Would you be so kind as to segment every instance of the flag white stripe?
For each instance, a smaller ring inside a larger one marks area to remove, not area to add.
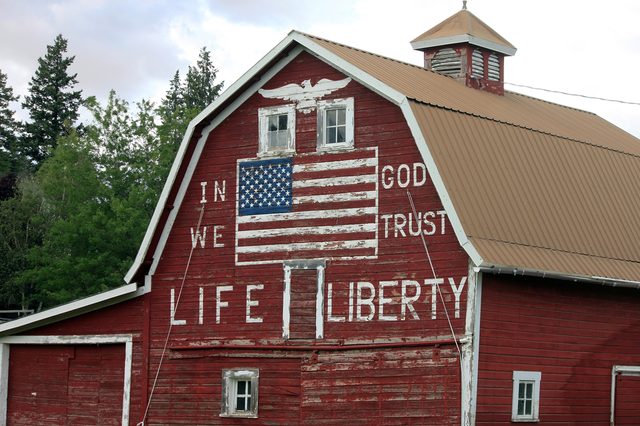
[[[377,207],[364,207],[362,208],[353,208],[324,210],[320,210],[293,212],[274,214],[262,214],[246,216],[237,216],[237,224],[264,222],[283,221],[310,219],[333,218],[337,218],[354,216],[377,215]]]
[[[318,187],[324,187],[356,184],[369,183],[376,183],[377,176],[372,174],[370,175],[346,176],[326,178],[316,179],[296,180],[292,183],[293,188]]]
[[[323,251],[338,250],[368,248],[376,248],[377,244],[376,240],[349,240],[345,241],[329,241],[313,242],[297,243],[277,244],[250,246],[238,246],[236,250],[238,254],[257,253],[265,253],[284,252],[308,250],[323,250]]]
[[[367,167],[373,167],[377,166],[377,157],[367,158],[361,159],[326,162],[302,164],[294,164],[293,169],[293,173],[306,172],[324,171]]]
[[[319,235],[352,233],[365,232],[376,232],[376,227],[375,223],[368,223],[364,224],[333,225],[323,226],[314,226],[287,228],[266,229],[238,231],[237,235],[237,239],[256,238],[273,237],[295,235],[308,235],[315,234]]]
[[[284,256],[280,258],[276,258],[267,260],[253,260],[237,261],[236,264],[239,265],[259,265],[279,263],[291,259],[286,259]],[[361,256],[340,256],[339,259],[342,260],[357,260],[372,259],[376,259],[379,257],[376,255],[363,255]]]
[[[300,204],[311,203],[336,202],[370,200],[374,200],[376,196],[376,191],[366,191],[364,192],[336,193],[319,195],[301,196],[295,196],[292,201],[294,205]]]

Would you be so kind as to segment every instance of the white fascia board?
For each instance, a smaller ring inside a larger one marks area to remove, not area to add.
[[[513,56],[517,50],[516,48],[507,46],[467,34],[420,41],[416,41],[411,43],[412,48],[416,50],[441,46],[451,45],[463,43],[467,43],[501,53],[507,56]]]
[[[397,105],[399,105],[405,100],[405,96],[401,93],[384,83],[347,61],[325,48],[321,46],[305,35],[294,31],[291,34],[294,40],[306,48],[310,53],[344,73],[378,94]]]
[[[138,289],[138,285],[134,283],[72,302],[15,320],[0,324],[0,334],[6,335],[20,332],[37,327],[43,326],[54,322],[73,317],[77,315],[111,305],[121,301],[127,300],[138,296],[142,294]]]
[[[425,137],[410,106],[410,101],[406,99],[401,105],[402,111],[430,176],[445,210],[459,243],[470,258],[474,265],[482,265],[483,263],[481,256],[469,240],[464,230],[461,222],[452,202],[437,166],[430,151]]]
[[[168,201],[169,194],[175,182],[180,167],[183,161],[194,130],[197,125],[231,98],[261,70],[271,61],[283,52],[287,46],[292,43],[292,36],[290,34],[268,53],[248,71],[244,74],[190,122],[186,130],[159,199],[135,259],[129,270],[125,276],[125,282],[130,283],[142,264],[150,247],[151,241],[157,229],[163,211]]]

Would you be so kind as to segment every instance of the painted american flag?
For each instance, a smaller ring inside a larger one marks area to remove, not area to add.
[[[330,152],[299,154],[294,157],[253,160],[239,160],[238,165],[237,191],[236,240],[235,245],[236,265],[275,263],[290,259],[322,258],[327,259],[369,259],[378,257],[378,163],[377,148],[341,152]]]

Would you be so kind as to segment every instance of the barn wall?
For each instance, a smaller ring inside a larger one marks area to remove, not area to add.
[[[299,395],[300,421],[315,425],[322,416],[331,416],[333,425],[349,419],[404,418],[405,425],[424,415],[459,423],[460,366],[436,283],[440,283],[446,308],[459,338],[464,329],[468,259],[460,247],[399,108],[354,81],[323,99],[355,98],[355,150],[333,155],[335,159],[348,159],[369,148],[378,157],[377,214],[378,254],[372,259],[326,259],[323,314],[324,338],[311,339],[303,323],[297,339],[283,339],[283,263],[236,265],[235,247],[236,213],[236,185],[238,160],[256,158],[258,147],[258,108],[290,103],[254,94],[209,135],[152,280],[150,372],[155,373],[167,333],[172,328],[168,349],[151,406],[150,419],[162,423],[172,419],[171,410],[181,406],[197,407],[192,420],[202,424],[220,424],[219,379],[222,366],[248,366],[245,352],[247,345],[271,357],[260,372],[291,371],[283,379],[291,389],[303,389]],[[303,52],[263,87],[273,89],[307,80],[314,84],[321,79],[341,80],[347,77],[310,55]],[[296,111],[296,161],[304,161],[304,154],[316,152],[316,109],[308,113]],[[326,252],[290,252],[289,259],[325,259]],[[276,390],[261,385],[260,422],[274,418],[262,405],[262,399]],[[435,281],[421,241],[419,231],[425,235],[437,277]],[[419,226],[413,219],[407,191],[411,192],[420,220]],[[205,378],[185,373],[193,366],[208,371]],[[214,350],[216,354],[190,358],[184,354],[199,351]],[[292,307],[292,318],[304,316],[305,308]],[[292,287],[306,278],[293,270]],[[402,303],[403,287],[405,299],[417,296],[410,306]],[[202,206],[204,211],[200,229],[196,229]],[[364,283],[358,302],[357,283]],[[353,378],[345,379],[344,371],[353,371]],[[185,285],[181,280],[189,262]],[[351,351],[342,348],[359,344]],[[178,385],[179,395],[172,391]]]
[[[609,423],[612,366],[617,365],[640,365],[640,341],[637,330],[640,325],[640,294],[635,290],[590,285],[536,278],[483,275],[479,368],[479,383],[477,417],[478,424],[511,424],[512,370],[537,371],[542,372],[540,398],[540,424],[585,424],[600,425]],[[620,400],[622,411],[637,413],[638,400],[630,400],[628,391],[637,387],[631,379],[624,390]]]
[[[121,424],[125,355],[125,344],[10,344],[8,415],[8,424],[95,424],[111,424],[113,418],[117,418],[116,424]],[[147,381],[145,315],[147,307],[144,296],[89,313],[28,331],[23,335],[40,336],[84,336],[125,334],[133,336],[133,356],[131,368],[130,424],[136,424],[143,412],[147,393]]]

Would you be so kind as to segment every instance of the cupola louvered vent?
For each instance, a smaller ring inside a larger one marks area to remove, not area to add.
[[[431,67],[434,71],[451,76],[459,76],[461,72],[462,66],[460,55],[455,50],[450,48],[438,50],[432,60]]]
[[[484,59],[483,54],[480,50],[476,49],[472,53],[472,76],[478,78],[484,78]]]
[[[500,62],[498,56],[492,52],[488,59],[488,76],[489,80],[494,81],[500,81]]]

